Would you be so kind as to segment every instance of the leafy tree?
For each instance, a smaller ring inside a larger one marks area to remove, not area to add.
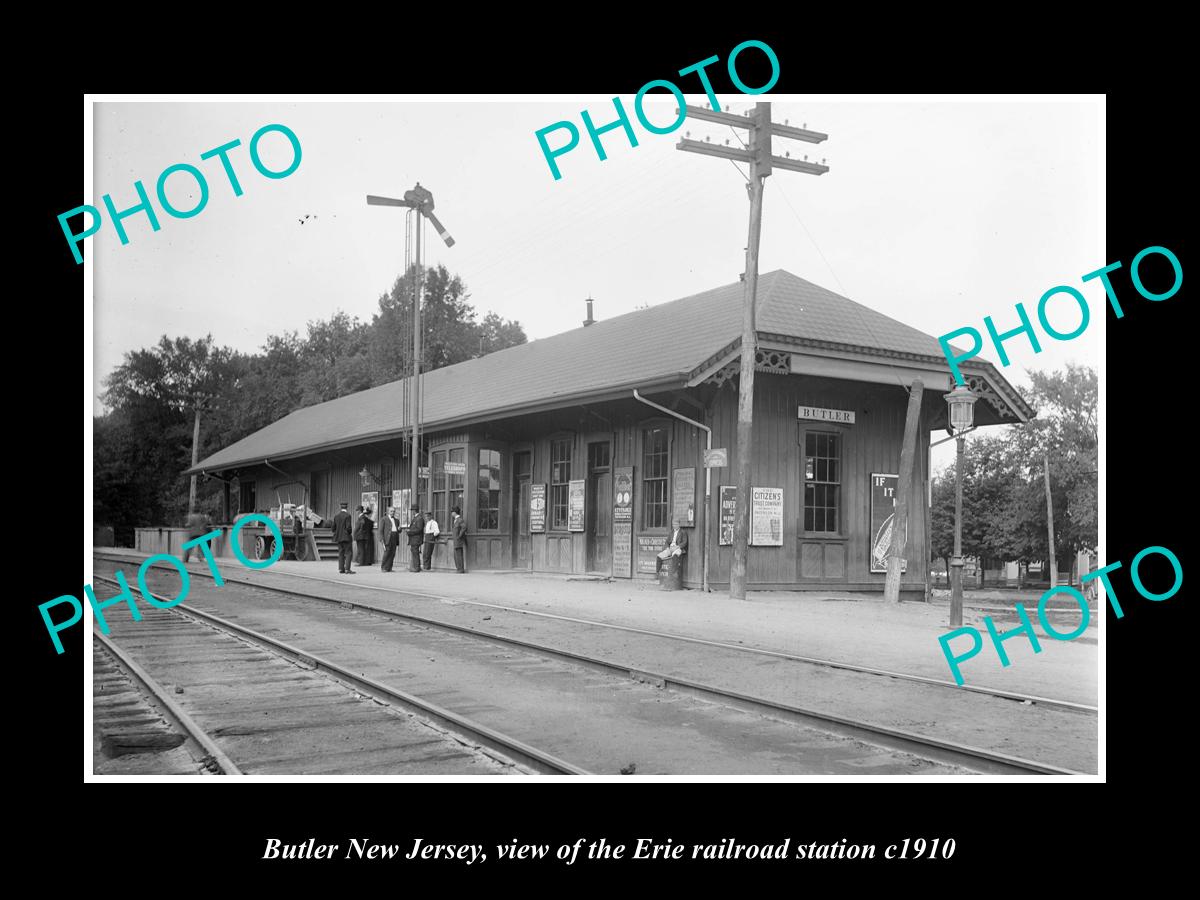
[[[379,311],[367,324],[339,310],[326,320],[309,321],[304,337],[293,330],[270,336],[258,354],[244,354],[214,345],[211,335],[199,340],[163,337],[155,347],[130,352],[108,378],[102,398],[110,411],[94,420],[94,474],[95,522],[113,525],[126,542],[131,541],[133,527],[182,521],[188,506],[188,479],[180,475],[191,463],[192,430],[198,413],[202,422],[199,456],[207,456],[299,408],[332,399],[405,377],[411,369],[413,270],[396,279],[390,292],[378,298]],[[440,266],[426,270],[422,323],[425,371],[453,364],[527,341],[520,324],[489,312],[480,323],[461,279]],[[215,515],[219,511],[221,484],[198,484],[198,507]]]

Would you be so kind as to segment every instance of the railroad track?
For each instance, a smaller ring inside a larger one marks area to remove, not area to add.
[[[310,603],[327,604],[380,616],[418,628],[438,631],[517,650],[649,684],[655,687],[735,709],[792,723],[858,741],[869,743],[943,764],[985,773],[1073,775],[1085,773],[929,735],[876,724],[788,703],[784,703],[592,655],[567,651],[560,648],[411,613],[385,609],[368,604],[312,595],[294,590],[235,579],[225,578],[227,584],[235,583],[270,594],[300,598]],[[690,640],[689,643],[717,644],[713,642]],[[618,625],[620,631],[639,631]],[[751,648],[732,648],[752,652]],[[292,650],[304,657],[304,651]],[[786,658],[787,654],[769,654]]]
[[[518,764],[535,773],[585,775],[589,772],[433,703],[363,676],[321,657],[189,605],[182,604],[167,610],[145,608],[142,622],[109,622],[117,642],[94,631],[94,637],[132,673],[157,704],[170,709],[177,724],[216,761],[218,774],[306,773],[311,760],[332,759],[340,774],[356,771],[355,755],[372,757],[369,768],[409,774],[450,771],[459,774],[487,774],[514,770]],[[374,744],[359,751],[340,749],[335,740],[353,735]],[[175,699],[159,682],[170,677],[184,697]],[[118,587],[116,580],[97,574],[93,580]],[[229,757],[250,759],[239,767]],[[145,666],[134,660],[137,655],[147,657]]]
[[[238,775],[240,771],[201,728],[174,701],[165,689],[107,637],[93,631],[93,722],[97,774],[211,774]]]
[[[490,609],[689,644],[707,646],[735,652],[779,659],[802,664],[933,686],[960,693],[970,692],[1024,704],[1072,711],[1089,715],[1098,715],[1098,707],[1094,705],[968,684],[959,685],[952,681],[765,649],[684,635],[526,609],[452,596],[365,584],[355,584],[356,589],[360,589]],[[261,588],[306,599],[328,600],[390,615],[405,616],[411,620],[450,627],[454,625],[417,615],[397,612],[354,601],[334,600],[296,590],[233,577],[223,572],[222,577],[226,582]],[[129,563],[130,557],[94,553],[95,558],[113,562]],[[312,580],[321,584],[332,584],[329,579],[288,572],[288,577]],[[188,570],[190,574],[213,579],[207,571]],[[158,565],[151,568],[173,571]]]

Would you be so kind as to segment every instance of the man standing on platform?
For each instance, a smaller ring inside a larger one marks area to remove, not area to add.
[[[339,511],[333,518],[333,539],[338,547],[339,574],[354,574],[351,569],[353,525],[347,502],[341,502]]]
[[[452,533],[456,571],[461,574],[465,574],[465,550],[467,543],[467,526],[460,507],[455,506],[452,511]]]
[[[427,520],[424,526],[423,566],[425,571],[430,571],[432,556],[437,539],[440,533],[440,527],[435,518],[433,512],[427,512],[426,515]]]
[[[387,572],[392,572],[396,550],[399,543],[399,525],[395,515],[396,511],[394,507],[388,509],[387,515],[380,521],[380,536],[385,548],[380,571]]]
[[[419,506],[414,504],[410,511],[410,524],[406,530],[408,537],[408,542],[410,550],[410,572],[421,572],[421,549],[423,541],[425,522],[419,511]]]

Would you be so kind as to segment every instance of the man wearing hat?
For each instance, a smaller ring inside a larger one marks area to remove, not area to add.
[[[414,504],[410,510],[410,523],[406,530],[410,552],[410,572],[421,572],[421,550],[424,538],[425,522],[418,505]]]
[[[340,505],[340,510],[333,518],[333,539],[338,547],[339,574],[354,574],[351,569],[353,524],[351,515],[348,511],[348,503],[343,501]]]
[[[385,548],[381,564],[381,571],[390,573],[393,569],[394,558],[399,542],[399,523],[396,517],[396,511],[395,507],[389,507],[387,515],[380,520],[380,536]]]

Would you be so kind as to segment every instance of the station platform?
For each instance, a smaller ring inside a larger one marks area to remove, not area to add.
[[[338,574],[335,562],[277,562],[266,570],[251,570],[232,559],[218,558],[221,573],[240,580],[300,590],[320,584],[322,592],[398,610],[415,593],[449,603],[466,601],[657,631],[939,679],[953,680],[937,637],[948,632],[949,601],[936,595],[932,603],[885,603],[879,593],[750,591],[744,601],[731,600],[727,593],[660,590],[655,583],[499,570],[412,573],[397,567],[391,574],[374,567],[355,567],[353,576]],[[982,621],[989,614],[999,632],[1019,625],[1013,608],[989,597],[976,606],[968,592],[963,621],[983,633],[983,650],[961,666],[968,685],[1097,705],[1103,652],[1098,638],[1105,609],[1092,609],[1086,634],[1073,641],[1052,640],[1043,633],[1035,613],[1040,593],[1031,591],[1011,595],[1024,604],[1033,621],[1042,652],[1035,654],[1026,636],[1017,635],[1003,643],[1012,663],[1002,668]],[[1078,626],[1081,611],[1067,598],[1055,598],[1050,620],[1058,631],[1068,634]],[[131,577],[146,554],[122,548],[97,548],[97,553],[128,559]],[[961,653],[970,645],[969,637],[959,636],[951,647]],[[207,572],[205,562],[193,559],[188,569]]]

